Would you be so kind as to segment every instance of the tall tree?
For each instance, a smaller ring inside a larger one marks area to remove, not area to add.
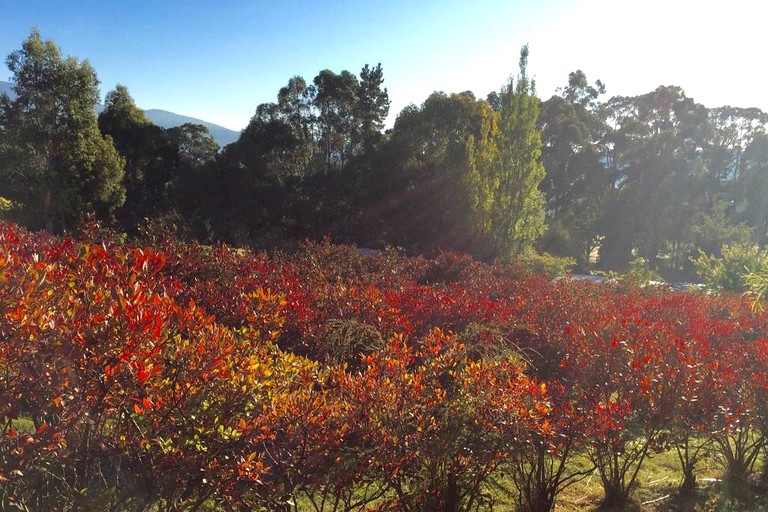
[[[654,269],[659,267],[661,255],[667,263],[677,267],[683,263],[689,250],[690,229],[691,221],[704,206],[707,177],[706,155],[702,148],[706,146],[709,127],[706,108],[692,101],[680,87],[663,86],[650,93],[635,97],[614,97],[605,105],[606,119],[612,130],[608,137],[612,151],[608,159],[616,180],[617,192],[613,206],[606,211],[606,238],[601,257],[601,263],[610,267],[620,267],[628,262],[633,251],[647,260]]]
[[[166,172],[147,176],[147,189],[157,202],[157,213],[164,216],[171,216],[174,222],[183,220],[187,228],[199,229],[204,212],[212,205],[210,197],[215,188],[211,180],[219,171],[217,159],[219,152],[219,146],[205,125],[187,123],[165,130],[164,134],[172,151],[163,164]],[[182,219],[178,219],[178,215],[182,215]]]
[[[178,157],[181,164],[189,168],[202,166],[215,158],[219,150],[219,146],[209,131],[207,127],[199,124],[186,123],[180,126],[171,128],[167,130],[167,135],[177,150]]]
[[[325,172],[335,169],[341,169],[357,149],[357,143],[360,139],[359,127],[356,119],[359,83],[355,75],[345,70],[338,74],[328,70],[323,70],[313,79],[314,95],[314,104],[318,111],[317,117],[319,136],[319,143]]]
[[[742,169],[736,187],[734,202],[739,203],[740,215],[749,225],[754,227],[754,241],[760,245],[765,245],[768,240],[768,136],[763,132],[758,132],[751,140],[745,150],[740,162]]]
[[[172,150],[163,129],[152,124],[141,109],[137,107],[126,86],[118,84],[115,89],[107,93],[105,101],[105,108],[98,117],[99,128],[104,135],[111,137],[119,153],[126,160],[124,182],[126,192],[126,202],[117,214],[122,229],[130,231],[136,228],[144,219],[155,215],[159,200],[148,188],[148,180],[163,181],[163,175],[167,175],[167,167]]]
[[[15,99],[3,95],[0,99],[0,186],[9,199],[22,205],[21,212],[26,222],[37,228],[43,227],[51,231],[75,227],[89,211],[95,211],[99,217],[107,220],[124,201],[125,193],[122,183],[124,163],[109,138],[99,132],[94,108],[99,99],[98,80],[95,72],[89,63],[72,57],[62,57],[59,49],[52,40],[43,41],[39,32],[34,29],[20,49],[11,53],[5,62],[13,75]]]
[[[387,89],[381,87],[384,81],[382,68],[380,62],[375,68],[371,68],[367,63],[360,72],[357,114],[360,124],[360,132],[364,151],[369,152],[379,141],[385,120],[389,112],[390,103]]]
[[[336,72],[323,70],[309,83],[299,76],[292,77],[278,93],[276,102],[260,104],[238,141],[226,147],[218,161],[220,166],[216,188],[223,204],[217,210],[217,217],[228,220],[215,223],[233,233],[228,239],[236,242],[258,239],[265,234],[270,239],[281,236],[302,238],[332,233],[346,239],[350,218],[355,218],[363,180],[368,177],[373,156],[381,142],[381,131],[389,106],[388,93],[382,86],[384,80],[381,65],[374,67],[365,65],[358,76],[348,71]],[[241,211],[250,211],[246,219]]]
[[[570,103],[579,108],[593,110],[597,104],[596,100],[601,95],[605,93],[605,85],[598,79],[594,85],[590,85],[585,74],[581,69],[570,73],[568,84],[562,91],[562,97]]]
[[[540,160],[542,143],[537,120],[539,112],[539,100],[535,94],[535,84],[527,75],[528,49],[525,45],[521,51],[517,80],[511,78],[499,93],[500,105],[498,130],[492,137],[495,147],[474,147],[479,141],[475,139],[468,140],[468,150],[474,157],[470,159],[471,186],[474,193],[472,203],[476,219],[475,224],[480,230],[480,236],[485,239],[484,256],[508,258],[521,254],[525,249],[531,247],[546,228],[544,220],[544,199],[538,187],[545,176],[545,170]],[[491,140],[485,140],[479,146],[488,146]]]
[[[599,120],[597,97],[605,90],[600,80],[593,86],[589,85],[585,74],[580,70],[570,74],[568,85],[563,91],[561,96],[555,96],[542,103],[539,124],[542,131],[542,160],[547,172],[540,188],[547,201],[547,222],[550,229],[539,244],[545,251],[575,257],[579,268],[588,269],[591,252],[600,245],[599,221],[613,186],[612,176],[602,161],[602,142],[606,126]]]
[[[377,160],[369,189],[368,211],[381,215],[380,236],[390,242],[419,251],[429,251],[439,248],[463,252],[474,252],[477,246],[471,211],[468,177],[468,140],[487,141],[490,130],[495,130],[498,116],[485,101],[477,100],[470,91],[457,94],[434,93],[419,107],[412,105],[407,107],[399,114],[388,140]]]

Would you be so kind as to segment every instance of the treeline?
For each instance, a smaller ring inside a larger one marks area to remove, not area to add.
[[[589,256],[599,249],[599,265],[604,268],[623,268],[635,257],[644,257],[652,268],[669,277],[692,276],[692,261],[701,251],[719,256],[724,244],[762,245],[766,242],[767,196],[763,192],[768,184],[768,138],[765,132],[768,115],[756,108],[707,108],[688,97],[680,87],[663,86],[650,93],[634,97],[615,97],[605,101],[598,101],[605,88],[599,81],[591,87],[582,71],[571,74],[561,96],[555,96],[543,103],[539,121],[544,142],[542,160],[548,172],[541,188],[547,199],[549,232],[540,242],[544,249],[575,257],[583,269],[589,267]]]
[[[708,108],[694,102],[680,87],[663,87],[644,95],[603,100],[604,84],[590,84],[582,71],[573,72],[561,93],[541,103],[526,72],[528,51],[522,49],[519,73],[500,90],[480,99],[469,91],[457,94],[434,93],[422,103],[401,110],[392,128],[383,132],[390,105],[381,65],[363,67],[359,74],[322,70],[311,82],[295,76],[278,92],[276,102],[260,105],[237,141],[220,150],[203,126],[188,125],[167,131],[150,124],[123,85],[108,93],[104,112],[97,119],[91,108],[98,102],[97,78],[88,63],[61,57],[58,48],[35,32],[7,61],[14,76],[16,98],[0,103],[0,179],[3,197],[17,207],[5,216],[56,232],[75,228],[88,211],[129,234],[148,221],[164,221],[189,238],[260,247],[291,247],[299,240],[329,235],[336,240],[376,248],[392,245],[426,253],[441,249],[470,253],[485,260],[519,258],[536,250],[574,259],[577,270],[624,269],[638,257],[667,278],[691,278],[695,271],[692,261],[700,251],[718,258],[724,245],[764,245],[768,223],[768,136],[764,133],[768,116],[758,109]]]

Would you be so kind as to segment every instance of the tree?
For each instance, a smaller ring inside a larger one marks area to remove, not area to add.
[[[742,157],[743,169],[739,177],[734,200],[740,204],[740,209],[747,224],[754,227],[754,241],[762,246],[768,239],[768,135],[762,132],[755,135],[747,147]]]
[[[700,278],[709,289],[716,291],[728,290],[738,292],[749,288],[747,276],[757,273],[768,266],[768,251],[761,250],[759,246],[745,243],[736,243],[731,245],[724,245],[721,250],[722,257],[707,254],[700,251],[698,257],[692,262]]]
[[[90,64],[70,56],[63,58],[59,49],[52,40],[43,41],[39,32],[34,29],[20,49],[11,53],[6,62],[13,76],[15,100],[3,95],[0,99],[0,186],[9,199],[21,205],[21,215],[30,226],[51,231],[74,227],[92,210],[100,217],[109,220],[126,197],[122,183],[124,163],[109,138],[101,136],[93,108],[99,100],[98,79]]]
[[[613,186],[612,176],[601,160],[601,141],[606,128],[597,115],[596,97],[604,91],[604,87],[599,80],[594,87],[589,85],[583,72],[577,71],[569,75],[569,85],[563,90],[563,96],[554,96],[542,104],[539,122],[542,132],[542,160],[547,172],[545,179],[541,182],[540,189],[547,200],[547,222],[550,228],[540,244],[546,250],[575,257],[581,270],[588,268],[590,255],[599,244],[600,237],[599,222]]]
[[[358,96],[358,115],[364,152],[370,151],[380,138],[381,131],[384,126],[384,119],[388,116],[390,103],[387,90],[381,88],[384,80],[382,67],[380,63],[374,68],[370,68],[367,63],[360,72]]]
[[[589,85],[586,75],[582,70],[577,70],[569,74],[569,85],[562,90],[562,97],[572,104],[585,109],[593,109],[595,106],[595,101],[600,95],[605,93],[605,85],[599,80],[596,81],[594,86]]]
[[[314,97],[314,104],[318,111],[318,124],[320,153],[323,158],[323,167],[325,172],[335,169],[342,169],[354,150],[354,144],[357,138],[355,112],[357,104],[357,91],[359,87],[359,83],[355,75],[345,70],[338,74],[328,70],[323,70],[313,79]]]
[[[98,116],[98,127],[104,135],[112,138],[119,153],[126,160],[125,169],[124,184],[126,191],[126,200],[123,208],[117,213],[122,229],[129,231],[134,229],[143,219],[154,216],[161,201],[149,188],[148,180],[166,182],[164,178],[173,152],[170,142],[163,129],[152,124],[141,109],[137,107],[127,88],[119,84],[106,95],[104,111]]]
[[[182,125],[165,130],[164,135],[170,147],[170,155],[165,164],[165,172],[157,177],[147,176],[147,188],[157,200],[157,208],[161,214],[181,213],[188,222],[197,215],[211,192],[208,188],[210,176],[218,170],[216,160],[219,150],[219,146],[210,134],[208,128],[199,124],[186,123]]]
[[[624,266],[630,260],[633,249],[648,261],[652,268],[659,268],[662,255],[676,273],[689,251],[690,220],[707,205],[706,189],[708,185],[706,156],[701,149],[706,145],[709,126],[707,109],[686,96],[681,87],[663,86],[650,93],[641,96],[612,98],[604,107],[605,120],[612,129],[607,137],[611,151],[608,157],[609,167],[614,173],[617,188],[613,206],[606,209],[605,240],[601,256],[601,264],[610,267]]]
[[[137,227],[148,219],[156,219],[174,212],[184,211],[188,221],[196,212],[207,195],[201,190],[208,185],[201,170],[212,163],[218,153],[219,147],[204,126],[189,123],[166,130],[151,123],[142,110],[138,108],[124,85],[119,85],[107,94],[104,111],[98,116],[99,126],[104,134],[112,137],[119,152],[126,160],[125,179],[126,203],[119,213],[121,227],[127,231],[135,231]]]
[[[107,129],[112,132],[129,131],[137,127],[150,125],[151,123],[143,111],[137,107],[134,100],[130,94],[127,87],[121,84],[117,84],[114,90],[108,92],[105,98],[105,108],[99,116],[99,125],[102,130]]]
[[[167,132],[170,139],[178,149],[178,156],[180,161],[184,164],[191,167],[197,166],[201,166],[214,159],[219,150],[219,146],[209,132],[208,128],[200,124],[186,123],[180,126],[168,129]]]
[[[499,94],[500,106],[497,132],[485,140],[471,139],[467,144],[470,168],[469,185],[474,195],[472,202],[475,226],[479,228],[479,234],[485,241],[484,256],[509,258],[520,254],[534,243],[545,230],[544,217],[544,199],[538,188],[545,175],[545,170],[540,160],[541,152],[541,133],[537,125],[539,110],[539,100],[535,95],[535,84],[527,76],[528,47],[523,46],[520,56],[520,70],[516,84],[512,77]]]
[[[216,224],[226,226],[231,241],[251,241],[264,237],[274,243],[275,238],[289,237],[302,238],[332,234],[336,237],[349,239],[356,232],[371,232],[360,227],[358,208],[361,203],[362,190],[381,140],[381,130],[389,108],[388,93],[382,86],[384,80],[381,65],[374,67],[365,65],[358,76],[346,70],[339,73],[324,69],[309,83],[299,76],[292,77],[278,93],[276,102],[261,104],[238,140],[222,151],[215,185],[223,204],[213,207],[214,217],[227,220]],[[252,212],[244,219],[241,211]]]
[[[382,230],[389,230],[385,235],[392,243],[421,250],[443,249],[461,252],[475,252],[476,233],[472,226],[475,221],[469,210],[472,183],[468,183],[468,139],[488,143],[496,129],[498,116],[485,101],[479,100],[469,91],[451,95],[436,91],[420,107],[408,106],[399,114],[389,138],[377,160],[372,178],[370,209],[382,216]],[[478,148],[474,154],[484,151]]]

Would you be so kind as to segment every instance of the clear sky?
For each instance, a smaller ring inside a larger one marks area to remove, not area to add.
[[[453,92],[471,90],[481,97],[501,86],[516,70],[521,45],[530,44],[529,73],[536,79],[539,95],[545,99],[566,83],[569,72],[581,68],[590,80],[601,79],[607,86],[608,96],[645,94],[660,85],[679,85],[695,100],[709,107],[727,105],[768,109],[768,31],[768,4],[760,0],[389,0],[367,1],[219,0],[70,1],[0,0],[0,56],[18,49],[33,25],[62,48],[63,53],[90,60],[100,77],[102,95],[119,83],[126,85],[140,107],[165,109],[241,130],[246,125],[258,104],[275,100],[277,92],[295,74],[310,80],[322,69],[359,71],[363,65],[381,63],[392,103],[390,122],[407,103],[421,103],[434,90]],[[10,80],[10,72],[2,66],[0,80]]]

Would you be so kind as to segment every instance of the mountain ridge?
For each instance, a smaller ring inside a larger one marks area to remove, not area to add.
[[[227,145],[237,140],[240,136],[240,132],[200,119],[160,109],[148,109],[144,110],[146,117],[154,124],[165,129],[181,126],[186,123],[199,124],[206,127],[214,139],[222,148]],[[0,81],[0,94],[6,93],[13,98],[13,84],[5,81]],[[105,108],[100,103],[95,109],[98,115]]]

